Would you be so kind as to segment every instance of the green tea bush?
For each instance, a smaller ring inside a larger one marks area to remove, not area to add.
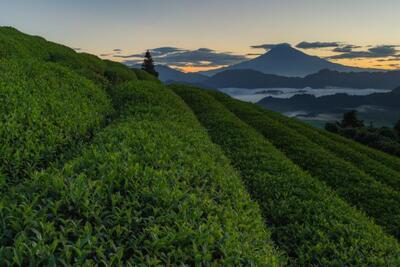
[[[113,85],[128,81],[132,81],[137,80],[137,77],[134,71],[128,67],[120,63],[115,62],[107,60],[105,61],[107,65],[104,75]]]
[[[203,90],[180,85],[172,85],[173,90],[187,102],[206,129],[214,142],[220,145],[230,159],[233,165],[240,173],[253,199],[257,200],[262,210],[266,222],[271,230],[273,239],[291,258],[291,264],[297,266],[366,266],[395,265],[400,264],[400,247],[394,239],[385,235],[382,230],[366,217],[343,201],[324,184],[304,172],[289,160],[260,134],[235,116]]]
[[[119,103],[121,118],[106,128],[94,138],[92,145],[83,150],[82,154],[69,162],[61,169],[49,169],[11,190],[0,201],[0,258],[5,265],[30,265],[176,266],[278,266],[280,257],[272,246],[269,234],[265,229],[259,209],[250,199],[236,172],[230,167],[229,162],[218,147],[212,144],[205,131],[181,99],[158,83],[148,82],[128,82],[115,89],[114,96],[119,96],[114,102]]]
[[[33,58],[40,61],[53,62],[68,68],[80,75],[104,87],[108,87],[111,83],[114,85],[120,82],[133,80],[137,80],[135,72],[122,64],[116,62],[104,61],[97,57],[86,53],[77,53],[72,49],[62,45],[47,41],[41,37],[31,36],[20,32],[10,27],[0,27],[0,58],[16,59],[25,58]],[[152,78],[142,74],[143,77],[147,77],[147,79],[152,80]]]
[[[0,59],[9,58],[20,58],[31,57],[42,58],[47,57],[48,53],[45,49],[45,39],[35,36],[31,36],[22,33],[15,29],[11,27],[0,27]]]
[[[346,160],[336,156],[284,124],[274,120],[259,107],[254,105],[236,100],[218,92],[208,92],[212,95],[241,119],[260,132],[278,148],[285,153],[288,158],[315,177],[323,181],[337,192],[337,194],[349,203],[362,210],[375,220],[387,232],[400,239],[400,193],[391,188],[379,182],[354,166]]]
[[[358,168],[370,175],[377,180],[392,187],[393,188],[400,191],[400,173],[399,173],[379,162],[374,160],[366,154],[359,152],[353,148],[353,144],[345,143],[331,139],[312,127],[295,119],[288,118],[278,113],[267,110],[264,110],[270,117],[282,123],[301,134],[322,147],[330,151],[339,157],[351,163]]]
[[[348,139],[336,134],[331,133],[327,131],[318,130],[319,133],[332,140],[343,144],[356,151],[365,155],[374,160],[379,162],[389,168],[395,171],[400,172],[400,158],[396,157],[375,149],[369,147],[358,143]]]
[[[135,73],[138,79],[144,81],[149,81],[158,82],[159,80],[154,76],[140,69],[132,69]]]
[[[42,63],[34,60],[24,59],[22,60],[0,60],[0,137],[1,141],[0,158],[0,170],[9,178],[7,182],[15,183],[36,169],[45,167],[53,160],[62,156],[63,152],[83,140],[88,138],[100,128],[106,116],[114,111],[105,92],[89,81],[77,75],[71,71],[56,64]]]
[[[73,50],[67,47],[49,42],[46,42],[46,51],[48,51],[48,56],[44,60],[56,63],[69,68],[74,71],[78,74],[94,82],[98,85],[106,86],[110,83],[105,76],[105,72],[107,68],[107,64],[102,60],[95,56],[85,53],[77,53]]]

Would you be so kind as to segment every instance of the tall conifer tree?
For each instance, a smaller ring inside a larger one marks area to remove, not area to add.
[[[146,54],[145,52],[145,57],[144,61],[142,65],[142,70],[143,70],[156,77],[158,77],[159,74],[158,73],[155,69],[154,62],[152,58],[151,54],[149,50],[147,50]]]

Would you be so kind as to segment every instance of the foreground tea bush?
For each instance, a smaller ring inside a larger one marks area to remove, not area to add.
[[[161,82],[154,76],[148,73],[147,72],[140,69],[132,69],[135,73],[138,79],[144,81],[151,81],[159,83]]]
[[[397,190],[400,190],[400,172],[397,172],[381,163],[374,160],[366,154],[358,151],[354,149],[354,144],[341,142],[338,140],[333,140],[316,129],[306,124],[294,119],[290,119],[278,113],[267,110],[263,110],[270,117],[282,123],[306,137],[323,148],[330,151],[339,157],[342,158],[351,163],[359,169],[370,175],[377,180],[392,187]],[[370,153],[375,153],[375,151],[371,151]]]
[[[107,60],[103,62],[105,62],[107,67],[106,68],[104,74],[107,79],[114,85],[119,84],[123,82],[129,81],[133,81],[138,80],[138,79],[134,71],[126,66],[120,63],[115,62]]]
[[[7,175],[8,182],[15,183],[36,169],[45,167],[53,160],[62,156],[64,152],[83,140],[87,139],[100,128],[106,116],[113,111],[110,101],[104,91],[89,81],[56,64],[44,63],[26,59],[27,60],[0,60],[0,138],[1,142],[0,159],[0,171]]]
[[[137,80],[135,72],[126,66],[116,62],[102,60],[96,56],[85,53],[79,53],[68,47],[48,41],[40,37],[32,36],[22,33],[17,30],[10,27],[0,27],[0,58],[7,59],[18,59],[27,58],[34,59],[41,61],[56,63],[72,70],[79,75],[85,77],[100,86],[107,87],[125,81],[130,81]],[[140,74],[142,79],[149,80],[158,80],[155,78],[149,77],[137,70]]]
[[[191,112],[178,97],[161,85],[150,82],[131,82],[114,89],[114,102],[119,104],[121,118],[96,135],[91,146],[84,150],[81,155],[68,163],[61,170],[53,169],[41,173],[10,191],[0,202],[0,217],[1,241],[0,256],[4,264],[62,265],[153,266],[278,266],[278,258],[272,247],[269,235],[265,230],[258,207],[252,203],[241,182],[218,147],[214,146]]]
[[[253,199],[257,200],[262,209],[265,220],[272,232],[273,239],[291,258],[291,264],[298,266],[362,266],[395,265],[400,264],[400,247],[394,239],[385,235],[381,229],[359,212],[345,203],[325,185],[301,170],[274,147],[261,135],[252,128],[241,121],[203,90],[180,85],[172,85],[173,90],[185,100],[208,131],[213,141],[221,146],[235,167],[240,173]]]
[[[216,98],[241,119],[259,131],[278,148],[285,153],[288,158],[315,177],[323,181],[337,192],[346,201],[362,210],[374,219],[377,223],[383,227],[386,232],[400,239],[400,193],[390,187],[380,183],[370,176],[355,167],[344,159],[338,157],[314,143],[304,136],[291,129],[284,124],[274,120],[259,107],[251,104],[235,100],[223,94],[216,92],[209,92],[212,96]]]

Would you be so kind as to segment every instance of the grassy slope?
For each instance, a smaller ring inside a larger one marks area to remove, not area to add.
[[[369,147],[358,143],[343,137],[339,135],[334,134],[327,131],[318,130],[320,134],[321,134],[334,141],[339,142],[349,147],[354,150],[367,156],[374,160],[379,162],[389,168],[395,171],[400,172],[400,158],[396,157],[375,149]]]
[[[150,75],[140,70],[131,71],[131,69],[119,63],[99,59],[98,57],[84,53],[77,53],[72,49],[65,46],[47,41],[43,38],[36,36],[32,36],[22,33],[15,29],[10,27],[0,27],[0,58],[7,59],[13,59],[32,58],[40,61],[56,63],[65,67],[90,80],[100,86],[106,87],[119,82],[134,80],[151,80],[156,82],[160,82]]]
[[[173,90],[187,102],[208,132],[214,142],[220,145],[241,175],[253,199],[257,200],[262,209],[264,217],[271,230],[274,241],[290,255],[292,264],[304,266],[316,265],[323,266],[352,265],[356,266],[400,264],[400,249],[396,241],[384,234],[381,229],[363,215],[345,203],[325,185],[304,172],[289,160],[260,134],[235,116],[203,90],[180,85],[173,85]]]
[[[172,264],[176,265],[185,264],[265,265],[275,266],[278,261],[256,206],[251,202],[238,177],[217,147],[213,146],[193,115],[177,96],[156,83],[131,82],[114,89],[114,104],[121,109],[120,118],[95,137],[92,145],[84,150],[81,155],[70,161],[61,169],[51,168],[15,187],[2,197],[0,204],[0,218],[2,231],[0,256],[5,262],[49,264],[53,261],[59,264],[92,264],[102,262],[151,266]]]
[[[155,80],[141,70],[133,71],[124,65],[109,61],[104,61],[92,55],[77,52],[67,47],[47,41],[40,37],[27,35],[9,27],[0,27],[0,110],[3,115],[0,120],[0,137],[5,141],[1,143],[0,158],[0,170],[5,178],[0,180],[0,184],[16,183],[30,176],[33,171],[44,168],[52,163],[61,159],[67,159],[77,152],[84,143],[90,140],[91,136],[108,122],[107,118],[111,116],[114,112],[106,93],[119,83],[134,80]]]
[[[53,63],[44,63],[33,60],[26,59],[24,60],[0,60],[0,111],[1,115],[0,122],[0,137],[2,141],[0,156],[0,168],[8,177],[6,183],[15,183],[27,176],[36,169],[46,167],[49,163],[66,154],[75,146],[84,140],[89,139],[92,134],[102,127],[106,117],[113,113],[113,109],[107,95],[104,90],[66,68]]]
[[[266,114],[273,119],[282,123],[306,137],[313,142],[330,151],[339,157],[351,163],[359,169],[375,178],[376,180],[388,185],[397,190],[400,191],[400,172],[398,172],[373,159],[375,157],[370,154],[376,154],[374,150],[367,154],[357,151],[354,147],[354,142],[350,143],[344,143],[331,138],[319,131],[297,120],[288,118],[278,113],[263,109]]]
[[[161,264],[256,264],[277,265],[278,260],[257,208],[250,200],[238,177],[220,151],[212,145],[190,112],[175,95],[160,86],[159,81],[141,70],[132,70],[118,63],[102,60],[87,54],[79,54],[69,48],[35,37],[23,34],[12,28],[0,27],[0,57],[2,58],[0,88],[2,95],[4,119],[1,129],[10,142],[3,144],[1,168],[20,180],[1,194],[0,206],[1,230],[0,262],[11,264],[70,264],[117,263],[154,265]],[[33,172],[54,162],[53,156],[61,156],[58,148],[62,145],[75,148],[74,153],[78,155],[60,168],[54,165],[38,173]],[[101,131],[100,120],[111,113],[119,119]],[[120,83],[137,80],[152,80],[152,83],[133,83],[119,87]],[[118,113],[113,111],[105,92],[110,94]],[[21,174],[29,167],[29,179],[22,179]],[[0,169],[0,182],[4,183],[8,180]],[[86,145],[86,135],[96,136]],[[23,167],[21,172],[16,171],[16,164]],[[14,154],[21,155],[16,162]],[[175,105],[171,110],[169,104]]]
[[[377,181],[345,160],[338,157],[308,139],[283,123],[276,121],[258,107],[251,104],[239,101],[217,92],[208,92],[211,94],[241,119],[259,131],[278,148],[285,153],[288,158],[315,177],[323,181],[336,191],[342,198],[365,212],[370,216],[389,233],[400,239],[400,237],[400,200],[400,193],[389,187]]]

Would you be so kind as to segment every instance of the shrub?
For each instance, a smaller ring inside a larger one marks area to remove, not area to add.
[[[42,63],[32,60],[26,59],[22,60],[0,60],[0,139],[2,140],[0,156],[0,170],[9,177],[9,182],[16,182],[36,169],[45,167],[53,160],[62,156],[64,150],[68,150],[78,142],[88,138],[100,127],[106,116],[113,111],[110,103],[104,91],[87,80],[56,64]]]
[[[0,27],[0,59],[9,58],[20,58],[31,57],[42,58],[46,57],[48,53],[45,51],[45,47],[44,45],[46,41],[42,37],[31,36],[22,33],[15,29],[11,27]]]
[[[341,143],[354,150],[365,155],[374,160],[379,162],[387,167],[400,173],[400,159],[375,149],[365,146],[336,134],[331,133],[329,132],[316,129],[320,134],[336,142]],[[311,127],[310,125],[306,127]]]
[[[235,168],[239,171],[253,199],[257,200],[262,210],[266,222],[270,227],[274,241],[291,256],[291,265],[300,266],[341,266],[345,265],[362,266],[399,264],[400,251],[397,242],[383,233],[381,229],[359,212],[345,203],[324,184],[304,172],[288,159],[261,135],[252,128],[240,120],[204,91],[186,86],[174,85],[173,90],[184,99],[192,109],[206,129],[214,142],[220,145],[230,159]]]
[[[344,127],[349,127],[353,128],[364,127],[364,125],[363,121],[359,120],[357,116],[357,111],[355,110],[353,110],[346,113],[344,113],[342,123],[341,121],[341,126]]]
[[[364,127],[361,124],[356,127],[344,127],[351,124],[356,125],[356,122],[351,123],[350,121],[358,120],[354,117],[353,119],[349,118],[353,116],[346,112],[345,118],[341,124],[337,123],[333,124],[330,123],[326,124],[325,129],[333,133],[339,134],[347,138],[368,146],[382,151],[389,154],[396,156],[400,156],[400,140],[395,130],[387,127],[375,128],[372,124],[368,127]],[[333,127],[334,124],[337,127]],[[347,123],[344,122],[347,120]]]
[[[133,70],[135,73],[138,79],[144,81],[159,81],[156,77],[142,70],[138,69],[133,69]]]
[[[104,75],[110,82],[114,85],[127,81],[132,81],[137,80],[137,77],[134,71],[128,67],[123,65],[123,64],[107,60],[105,61],[107,65]]]
[[[48,56],[44,58],[44,60],[59,64],[63,66],[67,67],[74,71],[78,74],[94,82],[99,85],[104,86],[108,86],[108,81],[104,75],[107,66],[105,62],[95,56],[89,54],[83,53],[77,53],[73,50],[69,48],[55,43],[47,42],[46,45],[48,53]]]
[[[0,58],[33,58],[40,61],[53,62],[68,68],[80,75],[104,87],[108,87],[110,82],[114,84],[125,81],[133,80],[137,80],[135,73],[122,64],[110,61],[104,61],[97,57],[86,53],[77,53],[72,49],[65,46],[47,41],[43,38],[24,34],[10,27],[0,27]]]
[[[394,156],[388,154],[369,147],[359,144],[352,142],[352,141],[342,137],[341,136],[328,133],[323,133],[326,135],[335,140],[337,140],[346,144],[352,146],[352,148],[362,153],[363,153],[373,159],[380,162],[386,166],[389,167],[398,172],[400,172],[400,159]]]
[[[1,235],[0,257],[7,264],[60,265],[199,266],[278,266],[278,259],[262,222],[258,208],[250,199],[238,177],[218,147],[214,146],[191,112],[178,97],[157,83],[147,82],[129,82],[116,89],[114,95],[122,94],[119,99],[129,96],[120,111],[121,118],[96,136],[92,145],[83,151],[81,155],[68,163],[61,169],[49,169],[11,191],[0,201],[0,228],[8,230]]]
[[[259,107],[233,99],[227,96],[217,92],[209,92],[216,98],[241,119],[260,132],[278,148],[285,153],[288,158],[315,177],[323,181],[337,192],[346,201],[362,210],[375,219],[377,223],[383,227],[386,232],[391,234],[398,238],[400,237],[400,200],[400,193],[385,185],[378,182],[373,178],[355,167],[344,159],[339,158],[282,123],[275,121]]]
[[[351,163],[359,169],[370,175],[378,181],[390,186],[400,192],[400,173],[389,168],[383,164],[370,158],[365,154],[357,151],[347,144],[333,140],[322,134],[318,130],[307,125],[295,119],[288,118],[278,113],[267,110],[262,110],[271,118],[284,124],[307,138],[321,147],[332,152],[337,156]]]

